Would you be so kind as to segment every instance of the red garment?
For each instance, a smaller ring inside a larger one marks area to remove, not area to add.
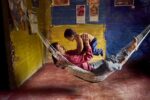
[[[86,50],[84,54],[77,54],[77,51],[75,50],[70,50],[66,52],[66,55],[64,55],[70,62],[78,66],[78,67],[82,67],[80,68],[91,71],[92,69],[92,68],[88,63],[88,62],[93,56],[92,50],[90,46],[85,48],[87,49]]]

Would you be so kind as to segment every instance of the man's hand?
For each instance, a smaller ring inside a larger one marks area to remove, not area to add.
[[[67,67],[67,62],[63,61],[57,61],[56,66],[57,67],[64,69]]]

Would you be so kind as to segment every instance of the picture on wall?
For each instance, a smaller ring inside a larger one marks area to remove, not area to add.
[[[27,3],[25,1],[27,0],[8,0],[9,4],[9,9],[10,7],[11,14],[15,28],[18,30],[26,30],[27,26],[27,8],[25,4]]]
[[[39,0],[32,0],[32,7],[38,8],[39,6]]]
[[[70,0],[52,0],[52,5],[55,6],[66,6],[70,5]]]
[[[100,2],[100,0],[87,0],[87,4],[91,5],[92,4],[99,4]]]
[[[38,27],[38,21],[36,13],[31,10],[28,10],[28,14],[30,26],[30,34],[34,34],[39,32]]]
[[[89,5],[89,16],[90,22],[98,22],[99,18],[99,5],[97,4],[93,4]]]
[[[134,6],[134,0],[115,0],[114,5],[115,6]]]
[[[85,9],[85,5],[76,5],[76,23],[81,24],[85,23],[85,11],[86,13]]]

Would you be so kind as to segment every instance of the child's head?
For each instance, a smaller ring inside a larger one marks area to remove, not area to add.
[[[73,41],[75,37],[76,32],[75,32],[71,29],[66,29],[64,33],[64,37],[71,41]]]

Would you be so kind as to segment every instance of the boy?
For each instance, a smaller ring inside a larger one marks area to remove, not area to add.
[[[74,41],[75,40],[77,44],[77,49],[76,50],[78,54],[84,53],[85,49],[85,46],[83,40],[83,34],[81,35],[77,34],[76,32],[71,29],[66,29],[64,33],[64,37],[69,40],[72,41]],[[83,33],[88,35],[90,45],[92,49],[93,54],[95,55],[99,55],[103,56],[103,50],[102,49],[98,49],[97,46],[97,39],[93,36],[89,34],[85,33]]]

